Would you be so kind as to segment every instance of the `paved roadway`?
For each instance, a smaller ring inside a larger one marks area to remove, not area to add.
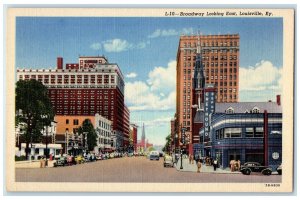
[[[65,167],[51,168],[26,168],[28,169],[20,168],[16,169],[16,181],[19,182],[140,182],[149,183],[158,182],[181,183],[195,183],[199,182],[203,183],[207,182],[208,183],[241,182],[260,183],[281,183],[281,176],[279,175],[264,176],[260,174],[252,174],[248,176],[240,174],[220,174],[206,173],[184,172],[180,172],[173,168],[163,168],[163,159],[156,161],[151,161],[143,157],[127,157],[125,158],[118,158],[107,160]]]

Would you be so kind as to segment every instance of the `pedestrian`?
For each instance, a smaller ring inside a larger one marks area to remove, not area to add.
[[[199,158],[197,161],[197,173],[200,173],[201,167],[202,166],[201,161]]]
[[[43,155],[40,160],[40,168],[43,168]]]
[[[230,161],[230,167],[232,173],[234,171],[234,167],[235,161],[233,160]]]
[[[191,164],[191,154],[189,154],[189,164]]]
[[[217,166],[218,162],[216,158],[213,162],[214,171],[216,171]]]
[[[194,155],[192,153],[191,158],[192,164],[194,164]]]

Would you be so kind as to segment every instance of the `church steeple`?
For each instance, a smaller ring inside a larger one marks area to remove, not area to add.
[[[145,149],[146,143],[145,138],[146,140],[145,133],[144,123],[143,122],[142,133],[141,142]]]
[[[196,54],[196,59],[194,71],[194,84],[193,84],[196,94],[196,96],[198,100],[198,109],[200,109],[202,108],[201,103],[203,102],[201,97],[202,97],[203,90],[205,86],[204,65],[203,67],[201,56],[201,47],[200,38],[200,34],[198,33],[197,49]]]

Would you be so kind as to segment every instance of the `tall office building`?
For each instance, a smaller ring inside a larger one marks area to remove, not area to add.
[[[177,78],[176,89],[177,93],[176,102],[176,122],[179,138],[181,138],[181,129],[182,127],[186,128],[186,135],[190,135],[190,142],[193,142],[192,138],[193,117],[194,119],[192,108],[199,104],[199,97],[200,91],[195,90],[200,83],[198,80],[203,79],[200,76],[204,75],[205,80],[205,84],[214,84],[216,91],[216,102],[238,102],[239,96],[239,34],[233,34],[231,35],[209,35],[181,36],[180,38],[177,55]],[[201,69],[196,67],[196,59],[203,67],[203,72],[199,73]],[[197,52],[197,45],[198,47],[198,55]]]
[[[66,64],[65,69],[63,66],[63,58],[57,58],[57,65],[56,69],[17,69],[17,80],[25,80],[34,79],[39,81],[45,85],[48,89],[48,94],[57,116],[95,116],[96,113],[112,121],[112,129],[117,138],[122,146],[122,142],[128,143],[129,131],[129,116],[130,114],[124,103],[124,79],[121,71],[118,65],[114,63],[109,63],[107,59],[103,56],[97,56],[95,57],[79,57],[79,63]]]

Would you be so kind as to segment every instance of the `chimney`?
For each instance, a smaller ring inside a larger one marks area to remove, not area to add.
[[[57,69],[63,69],[63,58],[61,57],[57,57]]]
[[[276,98],[277,105],[281,105],[281,95],[277,95]]]

